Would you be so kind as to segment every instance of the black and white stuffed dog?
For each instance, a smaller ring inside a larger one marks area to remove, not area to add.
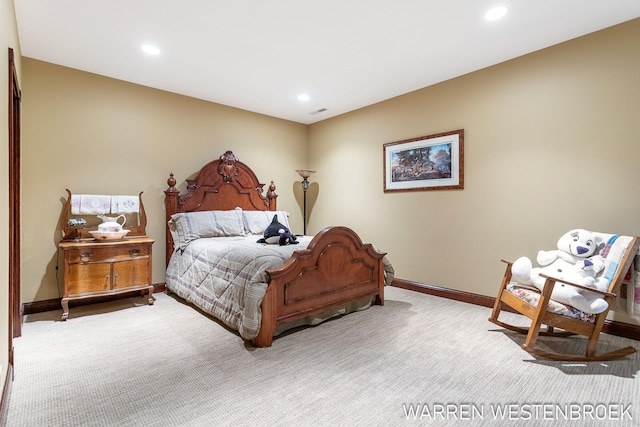
[[[289,229],[278,221],[277,216],[278,215],[274,215],[273,219],[270,225],[265,229],[264,233],[264,237],[256,241],[259,243],[276,244],[280,245],[297,244],[296,236],[291,233]]]

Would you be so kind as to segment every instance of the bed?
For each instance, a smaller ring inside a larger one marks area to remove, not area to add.
[[[389,281],[392,268],[385,256],[370,244],[365,244],[352,229],[342,226],[327,227],[314,236],[297,236],[299,244],[282,246],[258,243],[265,226],[275,216],[282,225],[288,226],[287,213],[277,210],[275,186],[272,180],[266,192],[251,168],[240,161],[230,150],[205,165],[193,179],[187,179],[187,193],[181,194],[176,188],[176,180],[172,172],[167,180],[168,188],[165,192],[166,228],[166,289],[219,320],[257,347],[271,347],[274,334],[290,325],[313,324],[334,316],[366,308],[372,304],[383,305],[385,280]]]

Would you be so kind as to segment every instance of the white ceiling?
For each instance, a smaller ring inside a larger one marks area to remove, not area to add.
[[[640,0],[231,0],[55,0],[14,0],[22,55],[31,58],[301,123],[308,124],[351,111],[629,20],[640,17]],[[490,22],[482,18],[485,12],[495,5],[506,5],[510,12],[502,20]],[[160,55],[150,56],[140,51],[143,43],[154,44],[161,49]],[[311,99],[303,103],[296,98],[301,93],[307,93]],[[325,113],[309,114],[325,107]]]

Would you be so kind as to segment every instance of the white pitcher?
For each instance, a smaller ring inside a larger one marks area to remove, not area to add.
[[[101,232],[121,232],[123,227],[126,222],[126,215],[122,214],[116,217],[112,217],[101,215],[96,215],[104,222],[98,225],[98,230]],[[118,220],[122,217],[123,222],[119,224]]]

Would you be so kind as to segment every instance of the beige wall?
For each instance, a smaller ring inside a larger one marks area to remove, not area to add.
[[[9,330],[8,321],[9,313],[8,282],[8,263],[9,257],[8,248],[9,236],[8,231],[9,211],[8,207],[9,195],[7,182],[8,172],[8,104],[9,100],[7,91],[8,73],[8,48],[12,48],[14,52],[14,59],[19,80],[21,80],[21,69],[20,48],[18,38],[13,1],[7,0],[0,0],[0,45],[2,49],[0,56],[3,60],[0,69],[0,79],[5,89],[0,90],[0,117],[4,118],[0,122],[0,174],[6,179],[3,179],[4,185],[0,186],[0,224],[4,224],[0,229],[0,370],[0,386],[5,384],[8,362],[8,352]]]
[[[524,255],[534,258],[538,249],[553,249],[559,236],[571,228],[581,227],[616,233],[640,235],[640,143],[640,19],[627,23],[310,126],[309,149],[318,195],[309,227],[313,232],[328,224],[346,224],[390,254],[398,278],[486,295],[495,296],[504,267],[499,258],[512,259]],[[383,193],[383,143],[460,129],[465,129],[465,190],[458,191]]]
[[[59,221],[67,188],[77,194],[137,194],[142,191],[148,219],[147,235],[157,240],[153,248],[153,283],[164,283],[164,192],[169,172],[174,173],[182,191],[185,187],[184,179],[193,176],[206,162],[216,159],[226,150],[232,149],[239,159],[253,167],[258,177],[266,183],[273,179],[278,187],[278,208],[292,212],[292,227],[301,223],[293,190],[297,177],[294,168],[307,166],[306,126],[66,68],[23,57],[24,76],[23,99],[23,159],[22,302],[59,298],[61,274],[56,279],[56,265],[60,262],[56,245],[62,237]]]

